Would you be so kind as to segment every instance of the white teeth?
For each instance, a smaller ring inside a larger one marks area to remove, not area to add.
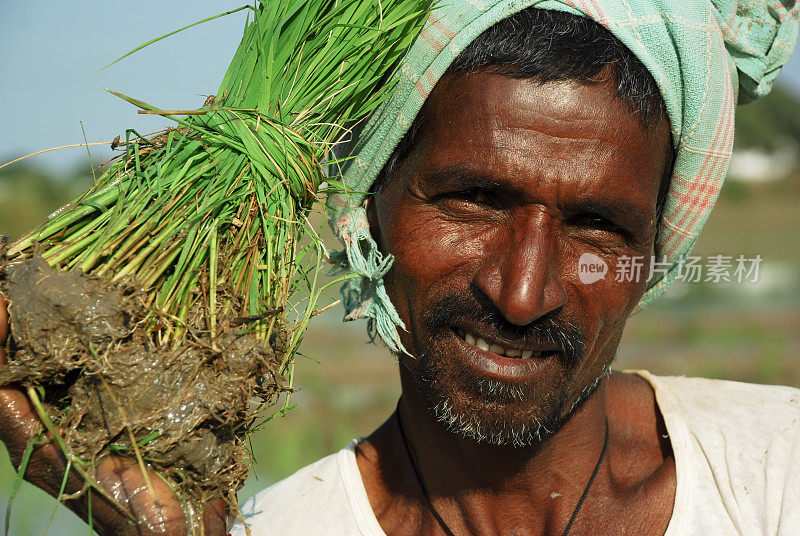
[[[470,332],[458,330],[459,335],[469,344],[477,347],[485,351],[490,351],[498,355],[513,358],[530,359],[535,357],[537,358],[542,356],[543,352],[530,350],[508,349],[494,343],[490,345],[487,341],[477,336]]]

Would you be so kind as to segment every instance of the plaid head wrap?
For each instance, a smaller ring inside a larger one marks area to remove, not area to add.
[[[344,172],[343,183],[355,193],[335,196],[329,201],[334,210],[332,226],[346,248],[333,257],[340,267],[359,276],[347,280],[341,291],[347,320],[363,317],[370,319],[370,333],[377,333],[392,350],[402,350],[397,328],[405,328],[384,288],[382,278],[391,266],[392,258],[381,254],[370,235],[363,202],[365,195],[420,110],[427,96],[458,54],[487,28],[519,11],[532,6],[589,17],[604,26],[632,51],[651,73],[661,91],[669,117],[676,159],[658,240],[660,252],[673,261],[689,254],[716,200],[725,176],[733,145],[735,105],[767,94],[782,66],[788,61],[799,33],[800,7],[793,0],[544,0],[439,0],[398,72],[399,81],[396,91],[371,117],[353,144],[354,157]],[[679,272],[679,262],[674,262],[658,281],[652,279],[636,310],[656,300]]]

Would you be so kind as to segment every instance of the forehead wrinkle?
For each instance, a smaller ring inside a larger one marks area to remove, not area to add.
[[[513,183],[520,183],[518,187],[535,181],[541,185],[550,184],[558,187],[558,198],[563,199],[567,192],[603,195],[604,185],[610,184],[622,174],[613,164],[620,156],[621,148],[614,144],[606,143],[596,138],[582,138],[577,147],[565,149],[562,143],[548,144],[539,142],[527,144],[514,143],[504,140],[504,133],[496,133],[493,142],[493,147],[504,149],[498,154],[494,155],[497,160],[494,171],[502,171],[506,179]],[[541,132],[534,130],[526,130],[535,133],[537,138]],[[510,136],[516,136],[520,134],[505,132]],[[544,133],[545,139],[549,137]]]
[[[528,181],[534,179],[541,183],[556,186],[558,205],[563,206],[575,199],[608,199],[607,185],[616,183],[621,179],[631,184],[624,199],[613,198],[617,205],[640,211],[648,210],[652,201],[647,188],[633,188],[648,177],[660,178],[658,160],[650,160],[639,168],[620,167],[616,164],[627,159],[628,144],[615,142],[606,138],[583,136],[568,139],[569,143],[565,144],[565,139],[522,125],[515,131],[507,130],[494,133],[494,146],[504,150],[496,156],[502,161],[503,170],[507,168],[508,178],[513,181],[519,178]],[[536,139],[536,143],[514,143],[505,139],[519,136],[521,132]]]
[[[659,161],[632,157],[631,151],[641,152],[641,140],[630,136],[643,134],[640,122],[614,95],[612,91],[601,84],[589,85],[572,82],[538,82],[479,73],[447,80],[434,88],[428,111],[434,111],[423,139],[427,173],[470,161],[475,172],[521,185],[528,185],[531,177],[544,184],[556,181],[561,200],[569,192],[602,196],[604,185],[625,182],[631,183],[627,195],[639,198],[648,192],[638,186],[651,175],[660,179]],[[638,206],[643,199],[630,199]],[[587,105],[587,94],[591,104]]]
[[[616,134],[620,111],[631,123],[639,121],[619,99],[615,98],[613,86],[606,83],[589,84],[572,81],[555,81],[544,84],[530,80],[523,80],[521,84],[503,84],[499,81],[496,95],[501,94],[507,98],[497,98],[498,104],[506,104],[505,108],[514,112],[513,114],[532,124],[541,121],[545,121],[556,130],[562,125],[568,128],[577,123],[599,126],[601,133]],[[592,106],[585,106],[585,91],[591,92],[598,101]],[[548,87],[547,91],[531,91],[531,84],[537,89]],[[565,137],[574,138],[570,135]]]
[[[548,156],[553,156],[553,148],[562,148],[565,141],[574,147],[567,153],[555,156],[566,161],[575,161],[578,150],[588,149],[602,155],[620,148],[620,129],[618,112],[623,110],[626,117],[630,115],[614,97],[602,94],[603,106],[586,107],[574,93],[556,91],[561,87],[572,87],[581,85],[564,82],[546,84],[556,89],[532,95],[525,84],[504,84],[512,79],[492,74],[494,84],[479,85],[476,91],[468,92],[463,85],[450,83],[438,94],[441,107],[433,106],[438,111],[432,121],[437,145],[461,144],[477,148],[498,149],[500,153],[519,147],[536,148]],[[521,131],[525,137],[538,143],[517,143]],[[636,122],[636,117],[630,116],[630,122]],[[454,95],[446,93],[447,89],[453,90]],[[523,81],[531,84],[542,85],[531,81]],[[445,100],[442,95],[451,95]]]

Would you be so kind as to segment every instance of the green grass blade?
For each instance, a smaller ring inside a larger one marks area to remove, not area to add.
[[[24,452],[16,475],[12,487],[11,493],[8,500],[5,517],[4,532],[5,536],[9,535],[11,511],[13,502],[18,492],[34,450],[42,436],[38,436],[29,440],[29,441]]]
[[[52,510],[45,528],[41,536],[46,536],[46,535],[50,528],[54,519],[56,513],[61,502],[72,466],[72,462],[68,459],[63,479],[60,487],[59,492],[56,498],[57,502],[54,506]]]
[[[93,536],[94,532],[93,525],[92,502],[92,490],[90,487],[87,491],[87,510],[88,532],[89,536]]]
[[[218,14],[196,22],[156,38],[152,39],[128,52],[105,66],[100,70],[103,70],[113,65],[131,55],[154,43],[190,28],[228,15],[233,14],[246,9],[254,9],[253,6],[247,5],[235,9]]]

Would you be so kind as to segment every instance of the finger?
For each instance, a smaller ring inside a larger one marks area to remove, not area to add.
[[[106,520],[116,517],[116,521],[108,532],[112,534],[126,534],[134,530],[133,534],[151,536],[160,535],[185,535],[188,529],[184,509],[170,487],[153,472],[149,472],[149,487],[136,461],[132,458],[108,457],[101,461],[98,467],[98,482],[110,491],[111,496],[121,505],[126,505],[131,513],[140,521],[136,529],[115,507],[104,501],[104,505],[115,510],[103,513]],[[221,499],[216,499],[206,503],[202,513],[205,536],[226,536],[226,519],[228,511],[225,502]]]
[[[203,522],[206,536],[223,536],[227,534],[227,522],[229,510],[225,502],[221,499],[216,499],[206,503],[203,513]]]
[[[6,444],[13,463],[18,466],[22,455],[29,441],[42,431],[42,427],[28,398],[24,391],[16,387],[11,386],[0,388],[0,440]]]
[[[109,490],[111,497],[121,505],[125,506],[140,521],[136,534],[149,535],[168,535],[185,533],[185,524],[184,513],[179,502],[167,484],[152,472],[145,478],[136,460],[131,458],[107,457],[100,462],[97,469],[98,483]],[[117,519],[115,534],[126,532],[133,528],[130,522],[120,513],[116,507],[108,504],[115,511],[109,512],[108,519],[113,513]]]

